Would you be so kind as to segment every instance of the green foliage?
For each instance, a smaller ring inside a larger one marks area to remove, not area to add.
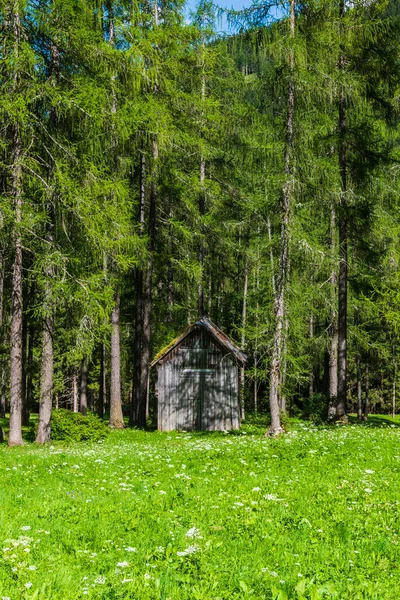
[[[51,441],[60,441],[77,442],[81,441],[96,442],[105,438],[109,431],[109,429],[104,421],[99,418],[96,414],[89,412],[85,416],[80,413],[75,413],[69,410],[61,409],[57,409],[52,411],[51,426]]]

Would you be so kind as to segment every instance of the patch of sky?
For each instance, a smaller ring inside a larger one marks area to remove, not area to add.
[[[216,21],[216,32],[219,34],[227,35],[235,33],[236,28],[231,23],[227,16],[227,11],[241,11],[256,6],[260,7],[264,3],[251,0],[220,0],[215,3],[218,15]],[[273,20],[281,18],[284,14],[281,3],[277,1],[276,6],[270,9],[269,14],[270,19]],[[191,14],[195,12],[199,3],[198,0],[187,0],[186,7],[187,19],[189,23],[191,20]],[[245,19],[241,19],[241,22],[244,23]]]

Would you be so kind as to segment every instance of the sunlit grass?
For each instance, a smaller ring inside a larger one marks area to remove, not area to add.
[[[112,432],[103,443],[62,445],[40,448],[28,443],[24,448],[0,448],[1,469],[0,474],[0,598],[49,600],[87,598],[206,600],[293,598],[398,599],[400,591],[399,554],[400,460],[400,420],[373,416],[369,424],[315,428],[311,423],[294,422],[290,433],[274,441],[264,437],[265,421],[250,417],[239,434],[166,434],[135,431]]]

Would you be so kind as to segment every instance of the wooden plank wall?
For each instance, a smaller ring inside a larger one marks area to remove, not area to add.
[[[176,348],[167,355],[158,365],[158,429],[162,431],[181,430],[206,430],[210,431],[238,429],[240,425],[238,366],[235,358],[217,345],[206,331],[199,328],[195,330]]]

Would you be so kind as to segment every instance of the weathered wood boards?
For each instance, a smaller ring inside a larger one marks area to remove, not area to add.
[[[157,364],[158,372],[158,427],[159,431],[184,430],[203,430],[210,431],[238,429],[240,425],[239,382],[239,364],[245,363],[247,357],[210,321],[203,317],[192,326],[174,343],[170,344],[165,352],[157,357],[153,364]]]

